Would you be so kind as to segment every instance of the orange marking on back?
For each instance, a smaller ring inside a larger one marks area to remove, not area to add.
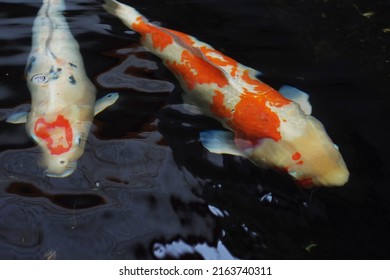
[[[211,107],[211,110],[216,116],[224,118],[228,118],[231,117],[232,113],[225,105],[224,102],[224,96],[222,92],[218,90],[214,90],[215,94],[213,97],[213,103]]]
[[[264,138],[271,138],[278,142],[281,138],[281,136],[279,131],[280,121],[276,113],[272,112],[272,110],[266,106],[267,99],[265,95],[261,95],[246,92],[241,95],[241,99],[237,104],[234,111],[231,122],[233,127],[241,137],[244,137],[250,140],[254,140]]]
[[[214,49],[204,46],[203,45],[200,49],[212,63],[222,67],[231,66],[232,68],[230,75],[234,77],[236,75],[237,71],[238,63],[233,59]],[[211,55],[211,54],[213,53],[220,57],[217,57]]]
[[[181,32],[169,29],[164,29],[166,30],[171,33],[172,33],[176,36],[184,43],[189,46],[193,46],[195,42],[192,39],[190,35]]]
[[[267,97],[266,97],[268,101],[271,106],[280,107],[287,105],[291,103],[291,100],[290,100],[286,98],[277,91],[268,85],[262,82],[257,79],[250,77],[248,69],[243,73],[242,78],[243,80],[250,85],[251,85],[255,86],[254,90],[256,94],[266,94]]]
[[[44,118],[39,118],[35,124],[34,128],[34,132],[36,136],[47,142],[47,147],[51,154],[58,155],[69,151],[72,146],[73,132],[69,122],[63,115],[58,115],[56,120],[51,123],[47,123]],[[53,136],[57,136],[50,133],[57,128],[62,129],[65,139],[61,135],[59,138],[59,143],[54,143]]]
[[[221,70],[217,68],[208,62],[192,53],[187,50],[183,50],[181,57],[181,63],[173,62],[168,62],[166,63],[172,72],[176,73],[181,75],[185,82],[189,90],[195,89],[196,84],[208,84],[215,83],[221,88],[228,85],[228,81]]]
[[[148,34],[150,35],[153,43],[153,47],[156,49],[160,49],[162,51],[169,45],[173,43],[173,39],[168,33],[164,32],[164,29],[162,28],[157,27],[148,23],[144,21],[142,17],[138,17],[137,21],[136,22],[132,24],[132,29],[137,32],[141,34],[143,36],[143,40],[145,40],[145,35]]]

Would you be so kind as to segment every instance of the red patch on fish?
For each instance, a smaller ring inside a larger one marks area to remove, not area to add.
[[[145,40],[145,36],[146,34],[150,34],[152,42],[153,42],[153,46],[155,49],[159,49],[162,51],[169,45],[173,43],[173,38],[168,34],[162,31],[161,28],[152,25],[147,22],[144,21],[142,17],[139,17],[136,22],[132,24],[132,29],[137,32],[141,34],[143,36],[143,40]]]
[[[47,147],[52,155],[59,155],[69,151],[72,146],[73,132],[69,122],[63,115],[58,115],[56,121],[49,123],[43,118],[39,118],[35,124],[34,129],[35,135],[43,140],[47,143]]]
[[[197,84],[209,84],[214,83],[221,88],[228,85],[228,80],[222,71],[203,59],[203,58],[196,55],[185,49],[182,53],[180,63],[174,62],[167,62],[167,66],[169,67],[172,72],[180,74],[187,86],[189,90],[193,90]]]
[[[295,152],[292,156],[292,159],[295,161],[299,161],[297,160],[301,159],[301,154],[299,152]]]
[[[213,63],[218,66],[223,67],[231,66],[231,70],[230,74],[233,78],[237,73],[237,70],[238,64],[235,60],[214,49],[209,48],[203,45],[200,49],[202,52],[207,58],[209,60]]]
[[[211,107],[211,111],[217,116],[223,118],[227,118],[231,117],[232,113],[224,104],[224,93],[218,90],[214,90],[215,94],[213,97],[213,103]]]
[[[165,30],[170,33],[177,37],[181,40],[181,42],[188,46],[193,46],[195,42],[193,40],[190,35],[181,32],[169,29],[162,28]]]

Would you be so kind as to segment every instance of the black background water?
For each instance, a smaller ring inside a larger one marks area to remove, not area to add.
[[[18,105],[29,104],[30,96],[22,76],[31,44],[31,26],[41,2],[0,1],[0,106],[2,117],[0,128],[0,259],[138,259],[161,258],[322,259],[388,259],[390,246],[389,122],[390,62],[390,1],[265,0],[215,1],[210,0],[164,1],[122,1],[135,7],[151,20],[163,26],[193,35],[242,63],[264,73],[263,80],[276,88],[283,84],[295,86],[309,93],[314,115],[324,124],[330,136],[338,145],[351,172],[349,183],[341,188],[302,190],[287,176],[274,171],[257,168],[245,159],[208,153],[199,143],[199,131],[221,127],[218,123],[205,117],[184,114],[173,109],[173,104],[180,104],[181,90],[173,76],[158,59],[139,46],[138,37],[102,9],[100,1],[67,1],[66,19],[80,45],[88,74],[98,87],[98,97],[115,90],[121,94],[118,102],[96,117],[91,135],[77,171],[65,179],[45,178],[39,163],[39,151],[25,132],[24,125],[12,125],[4,122],[5,115]]]

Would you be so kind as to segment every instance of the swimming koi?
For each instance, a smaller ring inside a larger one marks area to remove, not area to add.
[[[40,147],[43,154],[43,164],[46,168],[46,175],[53,177],[64,177],[69,175],[76,169],[77,161],[83,154],[86,141],[91,125],[94,116],[115,102],[118,97],[118,93],[112,93],[95,102],[96,89],[86,74],[78,43],[71,34],[69,27],[63,15],[65,5],[63,0],[44,0],[42,5],[34,21],[32,32],[32,46],[25,71],[27,84],[31,94],[31,107],[30,112],[19,112],[8,117],[7,121],[11,123],[26,123],[27,132]]]
[[[247,158],[259,166],[269,166],[284,170],[301,183],[305,185],[340,186],[345,184],[350,176],[340,152],[330,139],[321,123],[311,115],[311,107],[306,94],[292,87],[285,86],[278,91],[256,78],[259,72],[238,62],[192,36],[176,31],[154,25],[133,8],[114,0],[105,0],[104,8],[110,13],[119,18],[125,25],[141,35],[141,41],[144,46],[163,61],[167,68],[172,71],[185,91],[182,99],[188,104],[195,105],[205,114],[219,120],[228,131],[206,131],[201,133],[200,138],[204,146],[211,152],[239,155]]]

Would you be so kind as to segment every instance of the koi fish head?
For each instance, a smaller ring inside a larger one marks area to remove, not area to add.
[[[279,126],[280,138],[277,140],[270,138],[259,140],[250,152],[250,158],[254,161],[276,166],[283,169],[296,179],[301,185],[336,186],[341,186],[345,184],[349,177],[349,173],[342,157],[338,149],[333,143],[327,134],[322,124],[312,116],[305,115],[298,107],[300,106],[294,102],[290,104],[279,108],[272,108],[281,121]]]
[[[43,154],[43,159],[42,163],[46,170],[46,175],[50,177],[66,177],[73,173],[77,166],[77,161],[83,153],[86,140],[86,136],[90,126],[89,122],[72,122],[62,115],[57,115],[55,119],[51,122],[47,121],[48,117],[39,117],[34,123],[31,134],[36,143],[40,146]]]

